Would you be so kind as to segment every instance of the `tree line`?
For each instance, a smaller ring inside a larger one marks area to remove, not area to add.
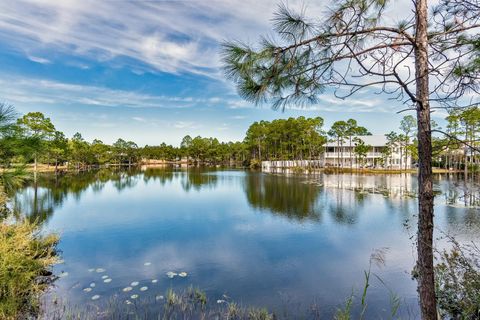
[[[311,158],[318,157],[326,140],[322,129],[323,119],[319,117],[315,118],[308,118],[304,117],[255,122],[248,128],[244,141],[228,142],[221,142],[217,138],[185,135],[179,146],[173,146],[165,143],[140,147],[134,142],[120,138],[113,144],[107,144],[97,138],[90,142],[85,140],[80,133],[75,133],[71,138],[67,138],[64,133],[56,129],[50,118],[39,112],[30,112],[13,121],[0,137],[0,163],[4,168],[16,163],[32,163],[36,171],[39,162],[56,167],[67,164],[77,169],[94,166],[111,165],[130,165],[138,163],[143,159],[171,161],[177,161],[181,160],[196,163],[242,163],[247,165],[253,160]],[[16,112],[12,106],[1,104],[0,108],[5,117],[12,119],[16,117]]]
[[[337,153],[343,147],[350,147],[350,163],[354,156],[360,164],[372,146],[366,145],[358,136],[372,135],[367,128],[358,124],[355,119],[335,121],[329,129],[324,129],[324,119],[320,117],[310,118],[303,117],[254,122],[248,127],[243,141],[221,142],[217,138],[185,135],[178,147],[166,144],[139,146],[134,142],[120,138],[112,144],[107,144],[98,139],[89,142],[84,139],[80,133],[75,133],[71,138],[67,138],[64,133],[56,129],[50,118],[39,112],[30,112],[20,117],[0,134],[0,162],[3,167],[8,167],[15,163],[31,163],[36,170],[38,163],[56,167],[67,164],[71,167],[79,169],[93,166],[114,165],[133,165],[143,160],[186,161],[193,163],[226,164],[234,163],[255,166],[264,160],[292,160],[319,159],[324,151],[326,142],[333,142],[337,147]],[[480,148],[480,109],[475,106],[459,110],[452,111],[446,118],[447,123],[445,131],[432,121],[432,128],[441,132],[433,140],[435,165],[445,168],[474,171],[479,169],[480,153],[474,150]],[[402,162],[401,167],[408,168],[407,159],[411,158],[414,162],[418,161],[416,122],[414,116],[408,115],[401,120],[398,130],[386,134],[387,144],[382,150],[382,160],[386,163],[396,148],[400,151]],[[16,118],[16,113],[12,106],[1,104],[3,117]]]

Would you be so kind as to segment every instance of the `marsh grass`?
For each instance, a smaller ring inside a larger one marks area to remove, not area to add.
[[[40,296],[50,284],[53,279],[50,270],[51,266],[58,262],[57,254],[55,249],[59,239],[56,235],[42,235],[39,230],[37,225],[26,220],[13,223],[9,223],[4,220],[0,222],[0,319],[15,319],[20,318],[38,311]]]
[[[202,320],[206,319],[225,320],[253,320],[310,319],[314,320],[325,319],[320,311],[320,307],[315,303],[309,305],[293,306],[289,304],[285,304],[285,310],[271,310],[243,305],[230,300],[227,296],[223,296],[221,300],[210,300],[205,292],[197,288],[190,287],[182,291],[167,290],[160,300],[155,297],[147,297],[131,300],[127,303],[121,296],[113,296],[107,300],[73,306],[62,300],[46,301],[43,310],[47,311],[40,315],[40,320],[112,320],[183,319]],[[367,315],[368,307],[367,298],[368,288],[370,287],[372,278],[378,279],[382,284],[386,286],[384,282],[372,272],[370,267],[365,273],[365,283],[358,302],[354,292],[348,297],[343,306],[336,311],[333,318],[337,320],[368,319],[372,315]],[[399,319],[398,312],[401,301],[393,292],[389,290],[391,299],[390,311],[383,315],[380,319]],[[418,317],[408,317],[404,319],[415,319]]]
[[[45,320],[91,320],[96,319],[105,320],[176,319],[257,320],[302,319],[323,319],[318,304],[314,303],[308,306],[304,305],[294,306],[287,302],[283,311],[277,309],[273,312],[265,308],[260,308],[245,306],[231,300],[224,294],[220,300],[210,300],[205,292],[192,286],[182,291],[175,291],[170,288],[161,296],[146,297],[132,300],[126,300],[123,296],[115,295],[108,299],[75,306],[70,305],[66,302],[58,299],[45,300],[44,311],[39,318]],[[367,299],[369,289],[374,278],[389,291],[390,297],[390,309],[386,308],[381,319],[400,319],[398,314],[402,301],[386,284],[379,276],[372,271],[373,266],[382,267],[385,263],[385,256],[388,248],[374,250],[370,258],[369,268],[364,271],[364,285],[358,297],[353,290],[342,306],[338,308],[333,316],[334,320],[368,319],[372,315],[367,315],[369,307]],[[409,319],[418,317],[406,317]]]
[[[372,272],[372,265],[375,265],[380,268],[386,264],[386,254],[388,250],[387,248],[381,248],[373,251],[370,258],[368,269],[364,271],[364,283],[361,296],[360,297],[360,310],[358,315],[354,315],[353,307],[356,296],[352,290],[351,295],[347,298],[343,307],[338,309],[337,310],[334,317],[335,320],[344,320],[357,319],[361,320],[366,319],[366,315],[368,308],[367,296],[369,287],[371,286],[371,278],[372,276],[378,280],[380,284],[384,286],[388,290],[390,299],[390,309],[387,316],[386,314],[383,319],[394,319],[398,318],[398,312],[402,301],[400,297],[394,293],[378,275]]]
[[[165,294],[163,299],[157,299],[154,297],[138,299],[128,304],[119,296],[115,296],[104,302],[94,303],[78,306],[72,306],[59,300],[47,301],[39,318],[46,320],[95,320],[99,319],[108,320],[153,319],[217,319],[240,320],[272,320],[276,317],[266,309],[260,308],[244,307],[236,303],[224,300],[220,303],[215,300],[209,301],[205,292],[193,287],[189,287],[188,289],[178,292],[168,289]]]

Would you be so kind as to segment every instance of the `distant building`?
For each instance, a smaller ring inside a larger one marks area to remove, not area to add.
[[[404,148],[398,143],[390,147],[390,152],[387,156],[383,151],[387,148],[388,141],[385,135],[372,135],[368,136],[360,136],[352,137],[352,144],[350,147],[350,140],[345,138],[339,147],[337,141],[328,142],[325,147],[325,151],[323,155],[323,160],[325,167],[330,167],[357,168],[361,167],[368,168],[408,169],[412,167],[412,162],[410,154],[405,156]],[[365,158],[359,160],[354,151],[357,139],[362,140],[366,146],[370,146]]]

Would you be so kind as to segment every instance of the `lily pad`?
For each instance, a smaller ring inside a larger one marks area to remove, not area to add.
[[[98,300],[100,297],[100,295],[95,295],[91,297],[91,300]]]
[[[128,305],[132,304],[133,303],[129,300],[127,300],[124,302]]]
[[[87,287],[82,290],[85,292],[91,292],[92,290],[92,288],[91,287]]]
[[[185,272],[180,272],[178,275],[181,277],[187,277],[188,274]]]
[[[177,274],[177,273],[170,271],[166,273],[167,277],[169,278],[173,278],[178,275]]]
[[[104,275],[100,278],[105,279],[109,278],[109,276],[108,275]]]
[[[157,279],[154,279],[150,282],[155,283],[159,282],[158,281]]]
[[[92,283],[91,282],[89,286],[92,288],[93,288],[97,285],[93,282]]]
[[[102,273],[106,271],[105,269],[101,268],[97,268],[95,271],[98,273]]]
[[[138,297],[138,295],[137,294],[133,294],[133,296],[132,294],[130,298],[133,299],[137,299]]]
[[[162,295],[157,295],[155,298],[157,301],[165,299],[164,298],[164,296]]]
[[[227,302],[225,300],[219,299],[218,301],[217,299],[217,304],[221,304]]]
[[[130,284],[133,288],[134,287],[139,285],[139,282],[137,281],[135,281]]]
[[[110,278],[105,279],[103,282],[105,283],[109,283],[113,280]]]
[[[122,289],[123,292],[128,292],[132,290],[133,288],[129,286]]]
[[[94,268],[90,268],[89,270],[88,268],[88,272],[92,272],[96,270]]]
[[[146,262],[145,261],[144,266],[150,266],[151,264],[151,262]]]
[[[144,286],[140,288],[140,291],[147,291],[148,289],[148,287],[146,286]]]

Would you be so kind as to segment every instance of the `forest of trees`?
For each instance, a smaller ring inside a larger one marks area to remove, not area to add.
[[[143,160],[186,161],[193,163],[225,164],[234,163],[246,165],[257,164],[263,160],[291,160],[318,159],[324,151],[324,145],[329,141],[339,146],[354,146],[352,157],[361,158],[370,148],[355,137],[371,134],[369,129],[359,125],[355,119],[335,121],[328,130],[324,128],[324,121],[321,117],[311,118],[303,117],[254,122],[247,130],[243,141],[231,142],[222,142],[215,138],[185,136],[178,147],[166,144],[139,146],[134,142],[120,138],[113,144],[107,144],[98,139],[88,142],[78,132],[68,139],[63,132],[57,130],[51,120],[40,112],[30,112],[17,119],[15,124],[5,132],[0,140],[0,156],[1,166],[8,167],[17,163],[31,163],[35,168],[39,162],[54,167],[67,164],[76,169],[94,166],[111,165],[130,165],[139,163]],[[434,151],[434,164],[438,167],[472,171],[478,170],[480,163],[480,153],[475,151],[480,147],[480,108],[475,106],[457,111],[452,111],[446,119],[445,130],[432,121],[432,127],[440,133],[433,139]],[[383,151],[386,160],[394,148],[398,148],[405,159],[410,155],[415,163],[418,158],[417,154],[416,123],[413,116],[409,115],[403,118],[397,130],[386,134],[388,143]],[[1,107],[9,117],[17,116],[13,108],[2,104]]]

